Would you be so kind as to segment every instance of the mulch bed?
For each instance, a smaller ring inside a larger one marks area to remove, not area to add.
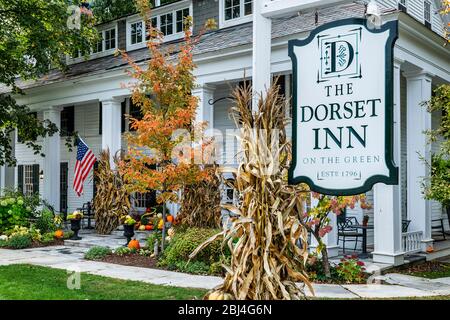
[[[57,239],[51,242],[45,244],[40,242],[33,241],[31,247],[32,248],[44,247],[53,246],[59,246],[64,245],[64,240],[60,239]]]
[[[154,258],[149,256],[145,256],[137,254],[128,254],[121,256],[115,254],[111,254],[98,261],[117,264],[121,265],[130,266],[150,268],[156,268],[157,260]]]
[[[53,246],[60,246],[64,245],[64,240],[60,239],[57,239],[51,242],[45,243],[44,243],[36,241],[32,241],[32,245],[26,248],[18,249],[6,246],[1,248],[3,249],[20,250],[34,248],[46,247]]]
[[[449,270],[450,266],[450,264],[448,263],[441,262],[437,261],[428,261],[418,264],[411,265],[404,267],[400,267],[392,270],[389,272],[393,272],[405,274],[411,274],[427,272],[443,272]]]

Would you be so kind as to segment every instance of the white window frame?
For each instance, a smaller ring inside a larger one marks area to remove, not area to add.
[[[407,7],[408,1],[406,0],[398,0],[397,3],[401,5],[407,9]]]
[[[240,24],[246,23],[252,21],[253,17],[254,7],[254,2],[259,0],[253,0],[252,5],[253,5],[252,14],[246,15],[244,15],[244,4],[245,0],[239,0],[240,2],[240,16],[241,17],[228,20],[225,20],[225,0],[220,0],[219,5],[219,27],[222,28],[233,26]]]
[[[98,31],[98,32],[102,34],[102,50],[103,51],[94,53],[92,49],[92,47],[88,58],[88,60],[89,60],[102,57],[113,54],[118,48],[118,27],[117,22],[113,22],[105,25],[102,25]],[[106,50],[105,41],[105,31],[112,30],[110,29],[115,29],[115,48],[110,49]],[[68,64],[72,64],[81,62],[85,61],[85,59],[79,52],[79,57],[75,58],[73,58],[69,56],[67,58],[67,62]]]
[[[28,196],[32,195],[35,191],[36,190],[33,190],[34,185],[33,180],[33,164],[24,164],[23,167],[23,182],[22,180],[23,186],[23,193]]]
[[[184,32],[176,32],[176,12],[185,9],[189,9],[189,14],[192,18],[193,14],[193,6],[191,0],[185,0],[181,1],[161,6],[162,7],[157,6],[152,10],[152,14],[151,19],[156,17],[157,21],[156,29],[157,27],[160,31],[161,21],[161,16],[167,14],[172,13],[173,17],[173,23],[172,27],[173,33],[170,35],[164,36],[164,42],[167,42],[184,38]],[[146,46],[147,30],[147,25],[140,15],[133,15],[127,19],[126,28],[127,47],[126,50],[129,51],[138,49],[142,48]],[[142,43],[132,44],[131,41],[131,25],[139,21],[143,22],[144,31],[143,32],[144,40]]]
[[[133,50],[145,47],[147,32],[146,33],[147,26],[144,20],[138,15],[139,16],[134,16],[127,20],[126,29],[127,47],[127,51]],[[132,44],[131,39],[131,28],[132,24],[137,23],[141,22],[143,26],[143,41],[139,43]]]
[[[423,3],[423,16],[424,22],[432,23],[432,5],[431,1],[427,0],[424,0]],[[430,5],[429,6],[429,13],[428,11],[429,16],[429,20],[426,19],[426,4]]]

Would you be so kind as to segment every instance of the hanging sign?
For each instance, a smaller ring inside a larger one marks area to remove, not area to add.
[[[393,162],[393,49],[397,36],[397,21],[388,22],[378,28],[368,28],[366,19],[346,19],[323,25],[313,31],[305,40],[289,40],[289,53],[293,66],[293,159],[289,174],[289,180],[291,184],[306,183],[314,191],[324,194],[335,195],[352,195],[369,191],[375,183],[398,184],[398,171]]]

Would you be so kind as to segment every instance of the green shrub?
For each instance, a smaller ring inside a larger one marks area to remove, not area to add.
[[[8,245],[8,241],[6,240],[0,240],[0,248],[7,247]]]
[[[210,266],[206,263],[202,261],[190,261],[189,263],[186,261],[178,261],[173,264],[169,265],[167,269],[172,270],[194,274],[210,274]]]
[[[127,255],[132,253],[132,249],[131,249],[127,247],[121,247],[117,248],[114,252],[116,255],[121,256]]]
[[[71,238],[74,234],[74,232],[70,230],[66,231],[64,231],[64,234],[63,239],[66,240]]]
[[[96,246],[97,247],[93,247],[88,250],[85,255],[84,258],[88,260],[100,260],[102,259],[106,256],[112,253],[112,251],[111,249],[106,247]]]
[[[49,210],[45,209],[41,211],[40,215],[35,223],[35,227],[40,230],[42,234],[51,232],[56,231],[56,226],[54,222],[54,217],[53,213]]]
[[[43,234],[41,239],[40,241],[44,244],[52,243],[55,239],[54,234],[53,232],[49,232],[44,234]]]
[[[161,244],[162,236],[162,232],[158,231],[154,231],[153,230],[147,239],[147,247],[151,250],[153,251],[156,240],[158,240],[158,243]]]
[[[16,226],[28,226],[28,218],[30,218],[32,214],[32,209],[26,206],[24,199],[22,196],[16,198],[14,197],[4,197],[0,198],[0,232],[3,232]]]
[[[32,239],[30,235],[14,235],[10,237],[7,242],[7,246],[12,248],[15,249],[22,249],[30,247],[32,243]]]
[[[159,263],[161,266],[165,266],[171,268],[175,267],[188,272],[186,268],[198,269],[209,273],[211,265],[224,259],[224,255],[229,255],[228,251],[222,252],[221,244],[220,240],[215,241],[202,250],[190,263],[186,265],[189,259],[189,255],[201,244],[213,235],[217,234],[221,230],[194,227],[183,230],[177,230],[173,238],[164,252],[163,256]],[[202,261],[203,265],[198,262],[189,268],[189,264]]]
[[[365,271],[364,262],[358,260],[357,257],[351,256],[347,256],[342,258],[340,262],[336,268],[336,271],[341,280],[347,283],[359,283],[364,282],[366,276],[364,272]]]

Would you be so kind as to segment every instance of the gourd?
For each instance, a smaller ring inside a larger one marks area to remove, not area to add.
[[[166,220],[171,223],[173,223],[174,219],[174,217],[173,216],[169,214],[168,216],[167,214]]]
[[[60,239],[62,239],[64,235],[64,232],[61,230],[56,230],[54,234],[55,238]]]
[[[134,249],[138,250],[140,249],[140,245],[138,240],[134,239],[133,239],[129,242],[128,247],[130,249]]]

